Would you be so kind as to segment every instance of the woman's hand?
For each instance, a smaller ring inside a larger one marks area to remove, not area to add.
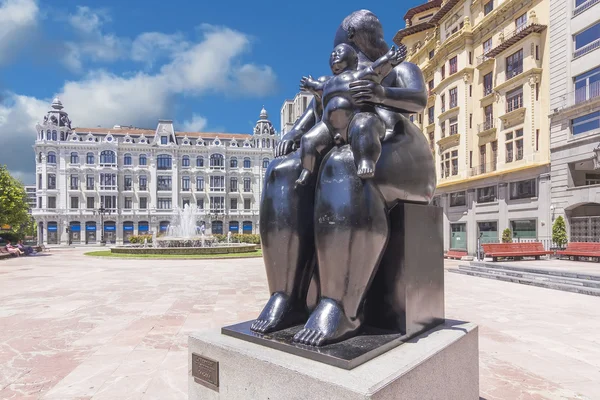
[[[378,104],[382,104],[385,99],[385,90],[383,86],[377,83],[367,80],[360,80],[355,82],[350,83],[350,89],[353,99],[359,104],[369,103]]]
[[[295,144],[293,140],[281,140],[278,144],[276,148],[275,154],[275,158],[283,157],[284,156],[290,153],[295,150]]]

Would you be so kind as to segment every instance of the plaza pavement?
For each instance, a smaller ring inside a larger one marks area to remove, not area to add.
[[[212,260],[126,260],[93,258],[82,255],[85,249],[53,249],[49,255],[0,261],[0,399],[162,399],[187,399],[187,337],[192,332],[208,329],[218,330],[222,325],[254,318],[267,298],[266,279],[261,259]],[[481,395],[486,400],[573,399],[600,399],[600,297],[589,296],[448,273],[446,277],[446,309],[448,318],[472,321],[479,324]],[[446,267],[455,267],[459,262],[446,261]]]

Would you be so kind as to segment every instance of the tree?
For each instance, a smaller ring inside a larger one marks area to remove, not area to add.
[[[510,229],[508,228],[507,228],[503,231],[502,238],[502,242],[505,243],[512,243],[512,233]]]
[[[567,236],[565,222],[563,216],[558,216],[553,224],[552,231],[552,240],[555,245],[562,248],[566,245],[568,241]]]
[[[6,166],[0,166],[0,226],[9,225],[14,229],[19,229],[23,224],[27,224],[29,220],[27,197],[26,192],[21,182],[11,176]]]

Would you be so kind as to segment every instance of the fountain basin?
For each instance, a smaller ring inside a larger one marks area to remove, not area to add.
[[[257,244],[236,243],[228,244],[220,243],[216,246],[212,247],[175,247],[171,246],[167,247],[156,247],[158,248],[148,247],[120,246],[111,248],[111,253],[115,254],[162,255],[204,255],[217,254],[240,253],[245,253],[252,252],[257,250]]]

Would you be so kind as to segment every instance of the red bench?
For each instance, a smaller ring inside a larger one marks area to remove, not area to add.
[[[7,258],[12,256],[12,254],[4,247],[6,246],[0,246],[0,259],[3,258]]]
[[[448,250],[444,255],[445,258],[454,259],[458,259],[459,261],[463,257],[468,255],[467,251],[455,250]]]
[[[492,258],[495,263],[498,258],[512,258],[516,260],[522,259],[524,257],[534,257],[538,261],[542,255],[554,254],[552,251],[546,251],[541,242],[522,242],[520,243],[494,243],[482,244],[485,255]]]
[[[572,242],[567,244],[567,248],[564,250],[557,251],[557,255],[561,256],[565,256],[572,257],[575,261],[579,260],[579,257],[596,257],[600,262],[600,243],[590,242]]]

